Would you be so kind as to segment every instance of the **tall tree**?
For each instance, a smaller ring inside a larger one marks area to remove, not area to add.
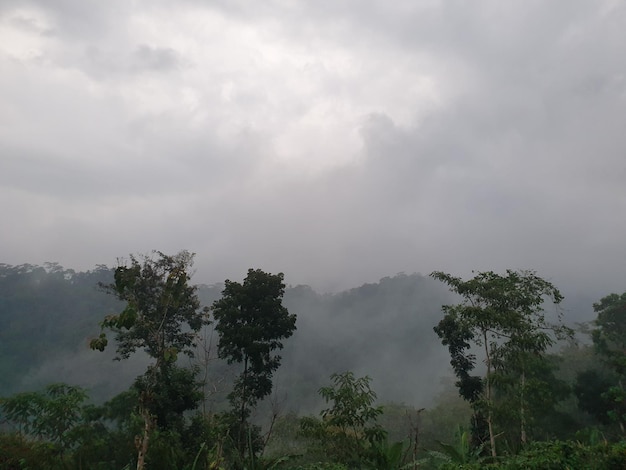
[[[216,324],[215,328],[219,334],[218,355],[229,362],[242,364],[243,370],[235,382],[233,391],[229,395],[229,399],[237,416],[238,425],[237,434],[237,447],[242,458],[244,454],[246,425],[250,411],[258,401],[270,394],[272,389],[272,375],[279,368],[281,357],[274,352],[283,348],[282,340],[291,336],[295,330],[296,315],[288,312],[287,308],[281,304],[285,289],[283,273],[273,275],[259,270],[249,269],[246,277],[242,283],[226,280],[221,299],[214,302],[212,309]],[[252,456],[253,451],[249,449]]]
[[[447,284],[451,290],[462,296],[461,304],[443,306],[444,317],[434,329],[441,339],[443,344],[448,346],[451,356],[451,363],[459,380],[457,384],[461,395],[472,404],[475,412],[474,425],[479,428],[482,421],[486,423],[492,457],[496,455],[496,433],[494,420],[495,384],[505,374],[514,373],[519,389],[517,407],[521,438],[525,436],[528,405],[528,396],[524,392],[528,386],[526,379],[530,358],[542,357],[546,350],[558,338],[570,335],[571,331],[560,324],[551,324],[545,318],[543,305],[546,298],[557,304],[563,299],[557,288],[531,271],[517,271],[507,270],[504,276],[491,271],[478,273],[469,281],[441,272],[433,272],[430,276]],[[476,364],[476,355],[469,350],[473,345],[483,349],[486,372],[484,377],[471,374]]]
[[[154,361],[143,376],[138,379],[135,385],[139,392],[139,409],[144,422],[143,435],[137,444],[138,454],[137,470],[144,468],[150,434],[157,425],[163,427],[168,425],[172,411],[181,416],[184,411],[195,407],[200,398],[191,374],[179,371],[175,363],[180,352],[192,358],[198,331],[207,320],[207,309],[202,309],[196,294],[196,287],[189,284],[189,271],[193,263],[194,254],[184,251],[172,256],[157,251],[151,256],[130,257],[130,262],[119,265],[114,274],[114,283],[100,285],[105,291],[126,302],[126,306],[121,313],[107,316],[101,324],[102,329],[109,329],[114,332],[117,343],[117,359],[126,359],[139,349],[143,349]],[[108,342],[104,330],[97,339],[90,341],[93,349],[104,350]],[[182,379],[183,386],[171,383],[176,379]],[[177,403],[163,403],[169,398]],[[156,422],[157,415],[163,422]]]

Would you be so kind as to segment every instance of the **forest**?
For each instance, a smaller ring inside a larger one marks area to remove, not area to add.
[[[336,294],[321,294],[306,286],[285,284],[285,275],[252,268],[240,278],[209,286],[192,284],[194,254],[184,251],[170,255],[158,251],[145,255],[131,255],[113,268],[102,265],[81,273],[50,262],[43,265],[0,265],[0,469],[310,469],[499,469],[626,468],[626,293],[607,293],[585,305],[572,305],[552,282],[534,271],[476,272],[467,280],[439,270],[428,275],[403,273]]]

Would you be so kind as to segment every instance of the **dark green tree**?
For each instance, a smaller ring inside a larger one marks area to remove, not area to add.
[[[563,299],[557,288],[531,271],[517,271],[507,270],[505,276],[490,272],[479,272],[469,281],[441,272],[433,272],[430,276],[447,284],[451,290],[463,297],[460,304],[443,306],[444,317],[434,329],[443,342],[450,350],[452,366],[458,378],[457,384],[461,395],[472,404],[474,411],[474,433],[480,438],[482,423],[486,425],[492,457],[496,455],[496,425],[494,418],[497,382],[504,387],[503,378],[507,379],[506,387],[516,386],[516,403],[509,403],[509,408],[518,410],[516,418],[519,424],[521,438],[525,440],[529,398],[527,374],[532,361],[544,355],[548,347],[554,344],[556,339],[570,336],[572,331],[560,324],[552,324],[544,317],[543,304],[547,298],[557,305]],[[472,375],[477,359],[471,349],[472,345],[483,349],[486,372],[484,376]],[[511,374],[516,379],[511,383]]]
[[[611,294],[603,298],[597,303],[593,305],[594,311],[597,315],[596,320],[592,323],[595,327],[591,332],[594,345],[599,354],[603,357],[605,362],[621,377],[626,377],[626,292],[620,295],[616,294]]]
[[[282,304],[285,287],[283,273],[273,275],[259,270],[249,269],[246,277],[242,283],[226,280],[221,299],[215,301],[212,307],[216,330],[219,334],[218,355],[230,363],[238,363],[243,366],[243,370],[235,382],[233,390],[229,396],[237,426],[236,432],[237,448],[243,458],[247,445],[247,422],[251,409],[255,407],[258,401],[269,395],[272,389],[272,375],[279,368],[281,357],[274,352],[283,348],[283,340],[290,337],[296,329],[296,315],[290,313]],[[251,456],[253,451],[249,449]]]
[[[192,358],[197,338],[197,333],[207,321],[207,311],[201,307],[196,292],[196,286],[191,285],[189,272],[193,262],[193,254],[184,250],[172,256],[156,251],[152,256],[130,257],[130,263],[121,264],[114,272],[114,283],[100,285],[104,290],[127,304],[121,313],[107,316],[101,324],[102,329],[109,329],[114,332],[117,343],[117,359],[125,359],[139,349],[143,350],[155,361],[148,368],[145,374],[137,379],[135,386],[139,393],[139,411],[143,419],[143,434],[138,445],[138,469],[143,468],[151,433],[157,428],[167,429],[181,419],[184,411],[195,408],[201,398],[193,372],[181,371],[176,364],[179,352]],[[105,331],[90,343],[93,349],[103,350],[108,345]]]
[[[615,404],[607,400],[606,392],[618,383],[618,378],[613,374],[601,368],[599,369],[589,369],[579,372],[576,377],[574,384],[574,393],[577,399],[579,409],[593,416],[600,424],[609,425],[614,422],[611,418],[613,414]]]
[[[598,370],[586,372],[578,376],[577,387],[578,396],[582,407],[602,420],[607,417],[597,415],[606,413],[611,420],[619,425],[622,433],[626,433],[626,292],[620,295],[613,293],[603,298],[593,305],[594,311],[597,315],[591,334],[595,351],[607,368],[609,373],[604,375],[603,391],[599,394],[594,394],[587,383],[591,374],[599,374]],[[595,389],[597,393],[599,383],[595,383]]]

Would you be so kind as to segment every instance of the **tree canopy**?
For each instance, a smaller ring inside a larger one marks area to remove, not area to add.
[[[296,315],[289,313],[282,303],[285,287],[282,273],[274,275],[258,270],[250,269],[243,283],[226,280],[222,298],[214,303],[212,309],[216,324],[215,328],[219,334],[218,355],[231,363],[243,363],[245,369],[238,387],[245,389],[247,396],[243,399],[249,403],[267,396],[271,391],[271,378],[274,371],[279,367],[281,357],[273,351],[283,348],[283,340],[291,336],[295,330]]]
[[[130,255],[130,265],[122,264],[115,271],[113,284],[100,284],[104,290],[127,304],[120,314],[107,315],[101,324],[103,329],[110,329],[116,333],[117,351],[120,359],[126,359],[138,349],[143,349],[158,362],[174,360],[180,351],[192,357],[197,333],[207,320],[206,310],[201,308],[196,292],[197,287],[189,284],[190,277],[188,273],[193,264],[193,254],[183,250],[172,257],[159,251],[152,253],[157,257]],[[99,338],[92,340],[91,347],[102,351],[107,344],[106,334],[102,333]]]

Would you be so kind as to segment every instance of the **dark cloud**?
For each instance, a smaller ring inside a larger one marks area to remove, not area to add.
[[[130,5],[126,2],[118,0],[113,0],[106,2],[85,2],[78,0],[28,0],[22,1],[6,0],[4,10],[16,9],[20,11],[36,9],[43,11],[49,18],[52,24],[51,30],[52,34],[62,39],[71,40],[88,41],[104,37],[118,28],[122,25],[126,16],[130,11]]]
[[[174,49],[166,48],[151,47],[142,43],[134,52],[133,57],[134,61],[133,66],[140,70],[165,71],[176,69],[180,63],[180,59]]]

